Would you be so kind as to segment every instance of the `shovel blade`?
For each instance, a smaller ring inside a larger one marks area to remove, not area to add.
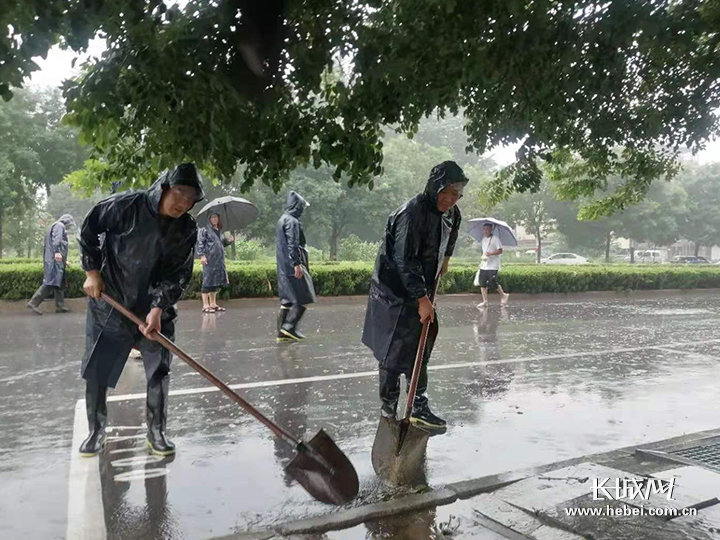
[[[372,451],[372,462],[374,470],[380,479],[393,486],[408,485],[422,482],[424,477],[424,464],[427,445],[430,435],[427,431],[418,428],[410,424],[407,429],[402,445],[398,451],[401,427],[401,422],[393,419],[381,418],[376,435]]]
[[[304,487],[306,491],[318,501],[328,504],[342,505],[351,501],[357,496],[359,489],[359,480],[354,467],[347,457],[327,434],[322,429],[308,442],[300,443],[296,449],[297,453],[295,457],[285,468],[288,474]]]

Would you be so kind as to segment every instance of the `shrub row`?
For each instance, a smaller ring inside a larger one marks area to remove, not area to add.
[[[576,267],[509,265],[500,273],[500,281],[507,290],[514,293],[566,293],[592,291],[616,291],[631,290],[720,288],[720,267],[658,266],[594,266]],[[373,264],[368,262],[338,262],[313,264],[311,269],[317,292],[320,296],[355,295],[367,295]],[[275,297],[277,289],[276,269],[273,263],[250,264],[228,264],[230,285],[222,290],[221,296],[225,298],[260,297]],[[42,281],[42,263],[0,264],[0,299],[17,300],[29,298]],[[475,268],[468,265],[457,265],[442,279],[440,293],[478,292],[473,285]],[[68,270],[67,297],[81,297],[84,272],[75,265]],[[199,294],[202,278],[202,268],[197,264],[185,297],[194,298]]]
[[[0,258],[0,265],[13,264],[38,263],[42,264],[43,260],[42,258]]]

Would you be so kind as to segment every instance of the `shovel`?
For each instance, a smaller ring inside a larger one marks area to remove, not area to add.
[[[377,475],[386,482],[392,485],[398,485],[411,484],[422,477],[422,464],[430,432],[412,425],[410,420],[426,345],[430,324],[429,319],[423,325],[409,387],[404,418],[399,422],[395,419],[381,417],[371,455],[373,467]],[[431,298],[433,306],[439,283],[438,277]]]
[[[160,332],[155,332],[155,339],[164,347],[182,359],[269,429],[280,439],[298,452],[285,469],[311,496],[323,503],[339,505],[346,504],[355,498],[359,490],[358,476],[351,462],[322,428],[308,443],[296,438],[270,420],[221,381],[207,369],[194,360]],[[107,294],[102,293],[101,298],[134,323],[138,325],[145,325],[143,321]]]

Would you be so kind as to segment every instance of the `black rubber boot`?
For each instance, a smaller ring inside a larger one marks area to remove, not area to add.
[[[80,453],[83,457],[93,457],[99,454],[105,445],[106,439],[107,409],[107,404],[106,400],[107,392],[107,387],[95,385],[94,383],[86,382],[86,408],[89,430],[89,435],[81,445],[79,449]]]
[[[54,292],[55,294],[56,313],[64,313],[71,312],[71,309],[65,306],[64,291],[62,287],[57,287]]]
[[[43,285],[39,288],[38,288],[26,305],[30,309],[37,315],[43,315],[43,312],[39,308],[39,306],[45,298],[45,286]]]
[[[437,429],[444,429],[447,425],[446,421],[432,413],[429,407],[429,401],[427,395],[428,378],[427,371],[427,361],[422,364],[415,396],[411,418],[412,423],[419,426]]]
[[[301,305],[297,304],[292,306],[284,322],[281,326],[280,332],[285,336],[295,341],[301,341],[306,337],[297,330],[297,326],[299,323],[307,308]]]
[[[279,312],[277,319],[277,342],[285,342],[292,341],[292,339],[281,332],[281,328],[285,322],[290,311],[290,308],[282,306]]]
[[[167,412],[167,399],[169,391],[169,375],[159,378],[151,378],[147,386],[147,411],[146,416],[148,429],[147,438],[148,445],[154,454],[163,456],[170,455],[175,453],[175,445],[166,438],[165,432]]]
[[[430,411],[428,399],[426,398],[419,403],[416,397],[416,399],[411,416],[411,423],[421,426],[430,428],[441,429],[446,428],[447,422]]]
[[[379,393],[382,404],[381,409],[381,417],[395,419],[397,414],[397,409],[400,392],[400,373],[393,371],[380,368],[379,373]]]

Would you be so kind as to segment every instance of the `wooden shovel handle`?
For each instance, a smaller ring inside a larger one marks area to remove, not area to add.
[[[278,437],[294,448],[300,444],[300,441],[267,418],[247,401],[241,397],[220,380],[211,372],[206,368],[194,360],[186,353],[160,332],[154,331],[154,338],[164,347],[179,357],[229,397],[236,402],[250,414],[263,424],[269,429]],[[147,324],[125,307],[105,293],[102,293],[101,298],[126,317],[139,326]]]
[[[409,421],[411,415],[415,397],[427,340],[431,320],[427,320],[423,325],[412,373],[411,379],[409,387],[405,415],[404,419]],[[436,279],[430,300],[434,307],[435,299],[439,285],[440,279],[440,275]]]

